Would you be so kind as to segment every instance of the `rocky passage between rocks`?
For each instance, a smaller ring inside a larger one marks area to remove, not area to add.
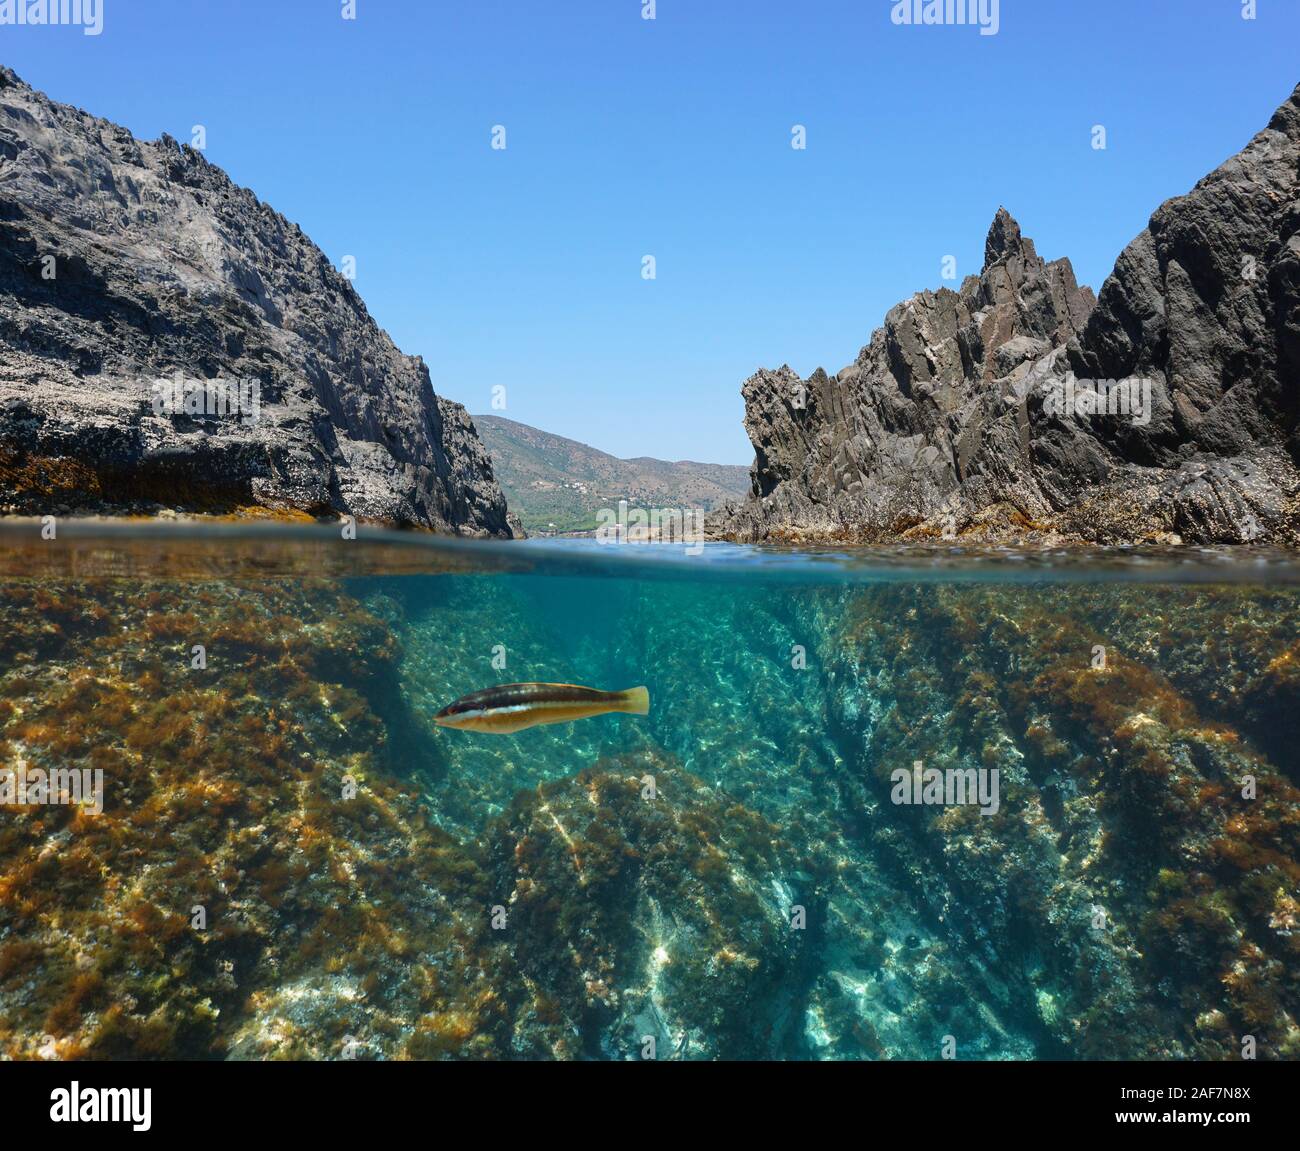
[[[943,585],[789,588],[593,580],[562,594],[479,573],[419,580],[11,580],[0,599],[0,762],[15,770],[103,772],[103,811],[35,803],[0,821],[0,1058],[121,1058],[641,1058],[650,1039],[659,1058],[937,1059],[950,1035],[962,1060],[1044,1058],[1234,1059],[1248,1035],[1265,1061],[1300,1055],[1300,778],[1293,754],[1300,675],[1296,588],[1148,585]],[[634,724],[616,717],[485,740],[433,728],[433,704],[462,692],[505,625],[518,671],[634,660],[652,667],[657,709]],[[916,767],[1000,774],[998,807],[896,805],[893,775]],[[613,655],[604,629],[575,625],[580,612],[632,624]],[[207,638],[208,669],[189,666],[194,635]],[[782,657],[805,644],[806,670]]]

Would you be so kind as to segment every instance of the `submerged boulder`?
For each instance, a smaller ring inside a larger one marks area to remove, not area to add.
[[[535,994],[517,1008],[513,1044],[524,1055],[680,1058],[770,1058],[788,1054],[802,1024],[801,999],[811,976],[806,964],[809,931],[799,913],[815,896],[811,879],[776,827],[653,754],[611,760],[518,797],[495,830],[492,847],[505,924],[500,933],[524,982]]]

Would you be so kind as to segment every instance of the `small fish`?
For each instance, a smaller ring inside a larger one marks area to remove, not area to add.
[[[538,725],[562,723],[608,713],[649,714],[649,694],[645,686],[639,686],[623,691],[608,692],[571,684],[541,683],[520,683],[493,687],[464,696],[437,713],[433,721],[440,726],[499,734],[509,734]]]

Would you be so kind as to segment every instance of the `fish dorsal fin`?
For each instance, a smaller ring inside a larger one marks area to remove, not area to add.
[[[532,681],[500,685],[498,689],[487,689],[489,690],[497,690],[514,687],[538,687],[561,688],[572,688],[585,691],[601,691],[597,689],[584,685],[569,683]]]

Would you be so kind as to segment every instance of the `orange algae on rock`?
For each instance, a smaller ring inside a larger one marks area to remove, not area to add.
[[[930,1057],[929,1035],[981,1031],[990,1054],[1225,1058],[1249,1031],[1264,1058],[1295,1056],[1299,795],[1267,721],[1290,687],[1283,596],[1265,610],[1224,591],[1222,608],[1202,590],[1075,588],[1065,598],[1005,588],[891,585],[788,598],[751,615],[755,633],[713,663],[721,690],[745,659],[753,726],[730,744],[709,728],[716,701],[695,699],[698,621],[649,604],[648,643],[667,693],[689,711],[619,754],[564,748],[548,763],[529,744],[485,761],[439,758],[417,689],[503,624],[505,596],[475,583],[408,594],[389,587],[273,580],[14,584],[0,605],[0,751],[6,763],[97,767],[106,774],[105,814],[35,807],[0,818],[0,1053],[26,1059],[51,1035],[61,1058],[121,1056],[271,1058],[636,1058],[647,1035],[665,1057],[809,1055],[815,1041],[848,1058]],[[1000,772],[1002,806],[990,817],[969,806],[895,808],[888,799],[891,772],[916,762]],[[787,627],[792,639],[825,636],[806,673],[781,676]],[[544,657],[525,631],[511,659]],[[795,906],[808,912],[808,932],[790,930]],[[192,644],[205,644],[207,668],[192,666]]]
[[[389,1047],[400,1042],[403,1017],[424,1007],[420,996],[384,1010],[384,997],[407,995],[406,966],[417,956],[430,963],[456,945],[458,906],[474,893],[475,870],[430,826],[402,782],[383,770],[385,727],[372,708],[378,698],[386,706],[397,647],[388,629],[348,596],[319,597],[281,583],[235,591],[226,585],[187,584],[177,590],[178,612],[158,589],[110,582],[101,586],[7,587],[0,599],[0,644],[13,653],[40,651],[44,660],[0,673],[0,742],[7,766],[103,770],[104,813],[92,816],[61,806],[6,808],[0,843],[0,1054],[32,1058],[50,1034],[61,1057],[208,1057],[224,1053],[267,1054],[254,1039],[256,988],[314,976],[322,957],[340,957],[348,979],[367,980],[368,1025]],[[190,642],[208,645],[207,669],[191,667]],[[355,800],[342,800],[348,772],[365,775]],[[89,620],[92,626],[50,630],[54,619]],[[330,867],[346,877],[345,897],[328,877]],[[313,1038],[302,1051],[329,1056]],[[273,658],[245,660],[251,650]]]
[[[881,838],[908,869],[939,860],[942,889],[972,908],[1007,962],[1023,939],[1054,973],[1052,983],[1075,989],[1051,1014],[1063,1049],[1088,1057],[1238,1057],[1241,1035],[1254,1035],[1264,1059],[1300,1056],[1300,988],[1293,976],[1300,938],[1268,926],[1279,896],[1300,888],[1300,788],[1259,747],[1270,745],[1266,731],[1241,732],[1220,718],[1232,712],[1213,689],[1214,675],[1183,655],[1195,643],[1207,668],[1231,665],[1246,698],[1271,690],[1287,657],[1261,658],[1275,649],[1275,615],[1251,630],[1252,612],[1228,590],[1217,608],[1212,594],[1199,589],[1081,588],[1067,598],[1002,589],[934,588],[862,596],[844,629],[848,660],[883,661],[921,636],[936,649],[930,658],[897,658],[902,677],[886,685],[895,706],[875,725],[867,752],[883,782],[890,768],[914,761],[1002,765],[1004,804],[996,819],[956,818],[950,808],[919,814],[910,839]],[[1156,619],[1165,632],[1152,647],[1140,620]],[[1019,893],[1010,904],[994,895],[1001,889]],[[1064,903],[1074,915],[1044,916]],[[1213,620],[1220,611],[1236,625],[1220,627]],[[1238,642],[1229,659],[1225,634]]]

